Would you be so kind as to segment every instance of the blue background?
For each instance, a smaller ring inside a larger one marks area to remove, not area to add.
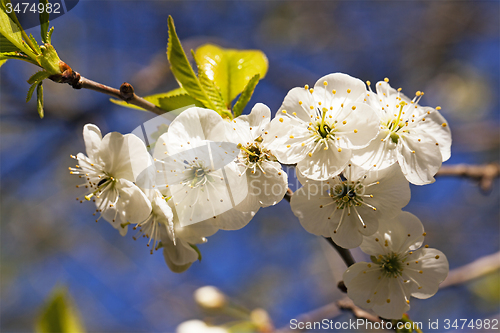
[[[39,120],[34,100],[26,104],[27,78],[37,70],[28,64],[9,60],[1,69],[1,236],[0,331],[5,332],[30,332],[41,305],[56,284],[67,284],[89,332],[172,332],[181,321],[207,316],[196,306],[191,293],[200,286],[215,285],[241,305],[251,309],[259,307],[267,309],[276,327],[283,327],[294,317],[344,297],[336,287],[346,267],[325,241],[303,230],[286,201],[260,211],[243,230],[215,233],[201,249],[204,258],[182,274],[170,273],[160,252],[150,255],[144,241],[133,241],[130,233],[123,238],[106,222],[93,223],[93,206],[74,200],[83,193],[74,187],[79,181],[66,170],[75,163],[68,156],[85,150],[81,133],[84,123],[95,123],[106,133],[110,131],[129,132],[154,115],[110,104],[107,97],[96,92],[72,90],[69,86],[45,82],[45,119]],[[163,92],[177,87],[165,55],[167,40],[167,16],[172,15],[185,50],[211,41],[225,47],[263,50],[269,58],[269,73],[257,87],[250,103],[265,102],[275,113],[290,88],[314,84],[320,76],[340,71],[373,83],[389,76],[391,84],[411,95],[419,89],[426,92],[420,104],[441,107],[453,134],[452,158],[445,164],[493,162],[499,159],[500,2],[307,1],[81,1],[72,11],[50,23],[55,27],[52,41],[62,59],[84,76],[116,88],[124,81],[130,82],[140,96]],[[482,193],[474,181],[455,178],[440,178],[432,185],[412,187],[412,200],[405,209],[420,217],[427,231],[426,243],[446,253],[452,269],[499,250],[499,185],[497,180],[489,193]],[[414,300],[409,315],[415,321],[464,318],[498,318],[500,294],[497,272],[472,282],[440,291],[430,300]],[[346,321],[353,316],[346,312],[335,320]],[[366,260],[364,254],[354,249],[355,259]],[[28,30],[39,40],[39,27]]]

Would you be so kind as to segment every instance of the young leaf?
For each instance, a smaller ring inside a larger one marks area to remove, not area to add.
[[[29,36],[30,41],[31,39],[32,44],[35,48],[38,53],[41,53],[41,50],[36,40],[32,35],[31,33]]]
[[[4,63],[5,65],[5,62],[9,59],[0,59],[0,68]]]
[[[40,81],[37,86],[37,110],[39,115],[42,120],[44,116],[43,103],[43,81]]]
[[[48,11],[43,11],[39,12],[39,16],[41,31],[40,29],[42,41],[45,45],[45,43],[49,43],[50,45],[50,39],[48,34],[49,22],[49,15]],[[39,0],[39,4],[43,4],[43,8],[47,8],[47,6],[48,0]]]
[[[235,117],[236,117],[242,114],[244,108],[250,100],[254,90],[257,84],[260,79],[260,75],[256,74],[255,76],[251,78],[241,94],[237,101],[233,107],[233,112]]]
[[[245,50],[225,49],[209,43],[198,48],[195,53],[197,62],[199,67],[199,72],[202,71],[211,79],[220,90],[222,97],[226,103],[227,107],[230,107],[231,103],[245,88],[250,80],[258,73],[262,79],[266,75],[268,67],[268,62],[267,58],[263,52],[258,50]]]
[[[172,97],[181,95],[185,95],[184,101],[184,105],[179,106],[182,107],[190,105],[195,105],[200,107],[204,106],[200,102],[193,98],[189,96],[184,88],[178,88],[169,92],[146,96],[143,98],[168,112],[176,109],[166,109],[160,104],[160,99]],[[114,99],[109,100],[115,104],[135,109],[146,111],[146,110],[132,104],[127,103],[126,101]],[[168,108],[168,103],[164,105]]]
[[[26,44],[23,40],[21,30],[14,31],[11,27],[18,27],[5,12],[5,2],[2,0],[0,8],[0,34],[6,39],[2,41],[2,45],[7,45],[6,40],[12,45],[4,50],[2,46],[1,52],[20,51],[24,53],[30,57],[30,58],[35,59],[36,56],[30,48],[26,46]],[[15,51],[13,47],[17,48]]]
[[[169,33],[169,37],[167,49],[167,56],[171,66],[172,73],[185,90],[193,97],[199,101],[206,107],[212,109],[217,109],[211,101],[202,87],[191,66],[183,49],[175,30],[174,22],[170,15],[168,19]]]
[[[21,53],[17,52],[7,52],[5,53],[0,53],[0,60],[15,59],[21,60],[29,62],[38,66],[38,63],[25,55]]]
[[[199,102],[186,93],[187,94],[173,95],[175,96],[163,97],[158,99],[159,107],[167,112],[182,108],[187,106],[194,105],[200,107],[204,106]]]
[[[49,43],[50,45],[51,41],[51,37],[54,30],[54,26],[53,28],[52,26],[48,32],[47,37],[47,43]]]
[[[225,113],[229,115],[230,111],[227,108],[219,90],[215,85],[212,79],[210,79],[202,69],[198,66],[198,78],[202,87],[206,92],[209,98],[216,107],[215,110],[222,114]],[[196,58],[194,51],[192,51],[193,57],[198,65]]]
[[[39,71],[37,72],[29,78],[27,82],[30,84],[33,84],[41,81],[49,77],[51,74],[45,71]]]
[[[29,89],[27,95],[26,102],[29,102],[30,101],[34,91],[36,87],[38,82],[37,82],[33,84],[32,84]]]
[[[40,333],[51,333],[55,332],[62,333],[84,333],[85,330],[77,310],[66,288],[56,287],[54,289],[43,307],[42,311],[35,324],[35,332]]]

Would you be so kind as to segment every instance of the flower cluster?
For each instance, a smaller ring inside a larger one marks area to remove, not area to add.
[[[283,199],[288,187],[288,178],[281,165],[296,165],[297,177],[303,186],[291,197],[291,209],[309,233],[330,238],[338,245],[345,248],[359,247],[372,258],[372,263],[356,263],[345,272],[344,279],[349,295],[358,306],[371,309],[385,318],[400,319],[409,308],[409,297],[426,298],[432,296],[449,271],[446,257],[440,252],[426,247],[417,251],[423,241],[423,227],[418,218],[402,210],[410,200],[410,183],[421,185],[431,183],[442,162],[450,157],[451,135],[447,124],[436,108],[419,106],[421,91],[412,100],[391,87],[386,79],[376,84],[376,93],[359,80],[345,74],[335,73],[320,78],[314,87],[294,88],[286,96],[274,119],[268,107],[257,103],[249,114],[229,119],[212,110],[195,107],[183,111],[157,140],[152,155],[138,137],[111,132],[103,138],[96,125],[86,125],[83,134],[88,155],[77,154],[78,165],[70,171],[85,179],[84,187],[88,189],[84,199],[96,202],[97,213],[125,235],[130,224],[137,233],[147,238],[152,250],[162,248],[166,262],[173,271],[182,272],[201,256],[196,244],[203,243],[218,230],[235,230],[244,227],[261,207],[274,205]]]

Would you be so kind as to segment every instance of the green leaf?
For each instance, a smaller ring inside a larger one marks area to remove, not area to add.
[[[142,98],[146,100],[167,111],[171,111],[177,108],[192,105],[203,107],[201,103],[195,99],[189,96],[184,88],[178,88],[169,92],[146,96]],[[126,101],[114,99],[110,99],[110,101],[118,105],[140,110],[147,111],[147,110],[126,102]],[[172,108],[171,104],[177,100],[174,98],[167,101],[163,101],[164,105],[163,107],[159,99],[181,96],[187,96],[188,97],[183,97],[176,102],[176,107]]]
[[[211,79],[220,90],[223,98],[228,108],[230,107],[231,103],[245,88],[250,80],[258,73],[262,79],[266,75],[268,67],[268,62],[267,58],[263,52],[259,50],[245,50],[225,49],[215,45],[209,44],[198,47],[195,53],[195,57],[199,67],[199,72],[202,71]]]
[[[168,19],[169,33],[169,37],[167,49],[167,56],[170,63],[172,72],[179,83],[187,92],[187,93],[200,102],[206,107],[215,110],[216,107],[202,87],[191,66],[183,49],[175,30],[174,22],[170,15]]]
[[[198,65],[198,78],[203,89],[204,89],[208,96],[215,106],[217,111],[221,114],[225,114],[230,117],[230,112],[227,108],[221,94],[219,89],[214,83],[206,74],[202,69],[201,71]],[[196,62],[196,59],[194,51],[191,51],[195,60]]]
[[[40,314],[35,323],[35,333],[52,333],[56,332],[61,333],[84,333],[85,330],[77,309],[66,288],[60,287],[55,287],[42,309]]]
[[[187,243],[197,252],[198,256],[198,260],[200,261],[202,260],[202,256],[200,251],[197,246],[197,245]]]
[[[49,77],[51,74],[45,71],[38,71],[29,78],[27,82],[30,84],[33,84],[41,81]]]
[[[203,107],[203,105],[192,97],[186,93],[184,94],[176,95],[167,97],[163,97],[158,99],[159,105],[160,108],[168,112],[188,106],[193,105],[200,107]]]
[[[43,68],[51,74],[59,74],[62,72],[59,66],[60,62],[61,62],[55,49],[51,44],[46,44],[40,47],[42,53],[36,57],[37,60],[41,67]]]
[[[5,11],[5,0],[2,0],[0,4],[0,34],[6,39],[1,42],[2,47],[1,52],[7,52],[16,51],[12,48],[17,48],[16,50],[23,52],[34,60],[36,55],[33,52],[26,44],[23,40],[22,35],[22,30],[19,30],[18,25],[9,17]],[[5,40],[7,40],[11,45],[7,47],[7,44]],[[3,45],[7,48],[4,50]]]
[[[21,60],[29,62],[38,66],[38,63],[25,55],[21,53],[15,52],[7,52],[5,53],[0,53],[0,60],[15,59]]]
[[[255,76],[251,78],[233,107],[233,112],[235,117],[237,117],[242,114],[243,110],[251,98],[253,94],[255,88],[257,84],[260,79],[260,74],[256,74]]]
[[[41,30],[41,34],[42,42],[50,44],[50,39],[48,34],[49,22],[49,13],[46,11],[41,11],[43,12],[39,12],[39,18]],[[46,6],[48,2],[48,0],[39,0],[39,4],[43,4],[43,8],[47,8]]]
[[[4,63],[5,65],[5,62],[9,59],[0,59],[0,68]]]
[[[43,98],[43,81],[40,81],[37,86],[37,110],[39,115],[42,120],[44,116],[43,103],[44,105]]]
[[[0,52],[4,53],[11,52],[18,52],[20,51],[18,47],[16,46],[5,37],[2,35],[0,35]]]

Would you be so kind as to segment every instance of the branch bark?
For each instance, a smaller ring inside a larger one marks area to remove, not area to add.
[[[109,95],[118,99],[120,99],[130,104],[132,104],[159,115],[164,114],[166,111],[158,107],[154,104],[135,94],[132,85],[126,82],[122,84],[119,90],[96,82],[83,77],[77,72],[73,71],[68,65],[63,62],[60,65],[61,69],[64,70],[62,74],[53,75],[48,78],[57,83],[67,83],[75,89],[88,89]]]
[[[450,165],[443,165],[435,176],[453,176],[457,177],[470,178],[479,181],[479,185],[481,189],[486,192],[490,191],[492,187],[493,183],[496,178],[500,176],[500,165],[497,163],[489,163],[491,164],[475,165],[462,164]]]

